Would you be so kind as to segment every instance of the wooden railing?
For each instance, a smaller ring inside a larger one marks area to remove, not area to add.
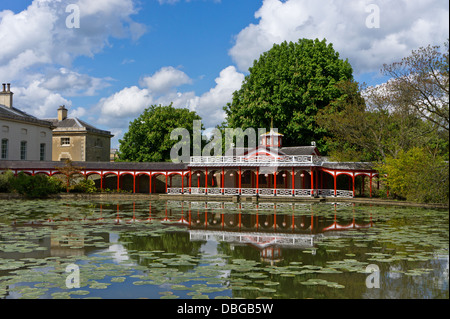
[[[248,157],[244,156],[196,156],[190,157],[190,166],[227,165],[238,165],[242,166],[259,164],[271,166],[279,166],[297,164],[316,164],[321,162],[320,157],[316,156],[308,155],[303,155],[299,156],[280,156],[275,158],[270,156],[252,156]]]
[[[258,188],[260,189],[252,188],[216,188],[192,187],[190,191],[188,187],[183,188],[168,188],[167,193],[171,195],[189,194],[198,195],[229,195],[252,196],[257,196],[255,195],[263,196],[308,197],[312,197],[316,196],[323,197],[337,197],[350,198],[354,197],[353,192],[346,190],[336,190],[336,195],[334,189],[288,189]]]

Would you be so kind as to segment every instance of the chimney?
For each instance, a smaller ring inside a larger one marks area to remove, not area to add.
[[[9,108],[12,108],[13,106],[13,92],[10,91],[10,83],[5,84],[5,83],[2,84],[3,88],[3,91],[0,92],[0,105],[3,105]]]
[[[65,107],[64,105],[63,105],[58,108],[58,121],[61,121],[67,118],[68,112],[68,111]]]

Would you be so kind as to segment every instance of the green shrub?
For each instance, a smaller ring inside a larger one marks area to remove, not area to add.
[[[390,193],[394,196],[411,201],[423,203],[448,203],[449,199],[449,164],[438,156],[434,157],[424,149],[420,148],[413,148],[407,152],[401,151],[396,158],[388,157],[383,164],[378,167],[379,172],[387,176],[383,177],[389,188]]]
[[[71,191],[73,192],[82,193],[93,193],[97,192],[97,189],[93,180],[89,180],[83,179],[73,186]]]
[[[60,192],[63,188],[61,181],[53,177],[49,177],[45,175],[39,175],[31,176],[22,172],[17,175],[17,177],[11,180],[11,184],[12,190],[29,198],[44,198],[51,194],[55,194]]]
[[[12,191],[11,190],[11,181],[14,177],[14,173],[13,172],[8,170],[9,171],[4,172],[0,174],[0,193],[4,193]]]

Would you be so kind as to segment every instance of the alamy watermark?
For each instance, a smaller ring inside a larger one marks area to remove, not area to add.
[[[66,277],[66,279],[65,284],[68,289],[80,288],[80,270],[78,265],[74,264],[70,264],[66,267],[65,272],[70,274]]]
[[[170,154],[172,162],[177,162],[189,163],[191,156],[198,157],[222,156],[227,154],[231,149],[234,157],[236,149],[241,155],[250,150],[255,149],[258,145],[259,137],[269,131],[265,128],[259,128],[256,130],[253,128],[248,128],[244,130],[241,128],[228,128],[224,129],[225,137],[220,130],[216,128],[212,130],[211,137],[206,145],[202,146],[202,141],[207,140],[206,136],[202,134],[200,119],[193,121],[192,144],[192,154],[191,151],[191,134],[186,128],[177,128],[172,131],[170,136],[171,140],[175,140],[179,141],[172,147]],[[272,128],[270,131],[273,137],[278,134],[278,129]],[[274,143],[270,139],[269,143]]]
[[[380,288],[380,271],[379,266],[374,264],[371,264],[366,267],[366,273],[370,273],[369,274],[366,279],[366,287],[370,289],[375,288]]]
[[[70,13],[67,17],[65,23],[66,23],[66,27],[70,29],[76,28],[80,28],[80,9],[78,5],[74,4],[68,4],[66,8],[66,13]]]
[[[380,28],[380,10],[379,6],[374,4],[369,4],[371,5],[366,6],[365,11],[369,14],[365,20],[365,24],[367,28]]]

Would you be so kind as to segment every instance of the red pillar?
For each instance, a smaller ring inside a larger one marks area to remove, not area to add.
[[[334,194],[336,198],[337,195],[337,176],[335,171],[333,172],[334,182]]]
[[[168,187],[168,176],[166,171],[165,178],[165,192],[167,195]]]
[[[295,193],[295,174],[294,167],[292,167],[292,177],[291,175],[292,181],[291,179],[292,183],[291,181],[292,186],[291,184],[292,188],[292,194],[294,197]]]
[[[103,173],[101,173],[100,176],[100,189],[103,190]]]
[[[225,171],[223,167],[222,167],[221,182],[222,194],[224,194],[224,185]]]
[[[189,175],[189,193],[191,193],[192,179],[192,171],[190,168]]]
[[[208,170],[209,169],[205,168],[205,194],[207,194],[208,182]]]
[[[181,182],[182,194],[184,194],[184,179],[185,175],[183,171],[181,174],[182,184]]]
[[[352,176],[352,183],[353,197],[355,197],[355,174],[353,171]]]
[[[121,189],[120,188],[120,175],[118,172],[117,177],[117,190]]]
[[[277,182],[277,173],[275,170],[273,174],[274,178],[274,194],[276,197]]]
[[[372,174],[370,174],[369,181],[370,186],[369,184],[370,190],[370,196],[372,199],[372,177],[373,179]]]
[[[314,180],[313,167],[311,167],[311,195],[313,195],[314,187]]]
[[[133,175],[133,193],[137,192],[136,191],[136,177],[137,176]]]
[[[256,193],[258,196],[259,192],[259,167],[257,167],[256,170]]]
[[[239,194],[241,194],[241,173],[242,173],[241,171],[241,167],[239,167],[239,179],[238,183],[239,189]]]
[[[149,194],[152,194],[152,172],[150,172],[149,175]]]

